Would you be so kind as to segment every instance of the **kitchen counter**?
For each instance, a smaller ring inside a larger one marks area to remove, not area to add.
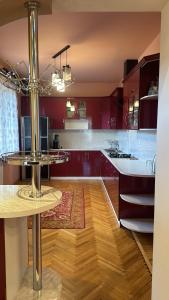
[[[105,150],[100,151],[106,156],[106,157],[114,166],[119,172],[120,173],[127,176],[144,177],[150,177],[154,178],[155,176],[155,175],[152,171],[151,166],[146,164],[146,160],[133,159],[123,158],[110,158],[108,154]]]
[[[156,176],[155,175],[152,171],[150,164],[146,164],[146,160],[137,159],[121,158],[110,158],[107,152],[104,150],[100,148],[96,148],[92,149],[91,148],[79,149],[74,149],[70,148],[72,149],[49,149],[52,151],[73,151],[71,152],[77,151],[81,152],[82,151],[100,151],[114,166],[119,172],[120,173],[127,176],[144,177],[148,177],[153,178]]]

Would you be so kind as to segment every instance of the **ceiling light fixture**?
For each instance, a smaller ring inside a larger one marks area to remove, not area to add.
[[[66,105],[67,108],[70,108],[71,107],[71,103],[70,100],[67,100]]]
[[[71,112],[75,112],[75,106],[73,105],[71,105],[70,110]]]
[[[38,86],[38,91],[41,96],[47,95],[51,95],[55,93],[55,91],[62,92],[69,86],[73,83],[71,69],[70,65],[67,62],[67,50],[71,47],[68,45],[51,57],[54,59],[54,65],[52,61],[52,63],[48,64],[46,68],[42,72],[39,77]],[[5,67],[0,69],[0,82],[7,87],[11,88],[17,92],[24,95],[28,95],[30,90],[29,81],[29,68],[24,61],[18,62],[15,64],[10,64],[7,60],[5,63]],[[66,63],[62,66],[61,56],[66,50]],[[58,69],[56,66],[56,58],[60,56],[60,65]],[[50,79],[48,80],[45,78],[47,73],[51,68],[50,74],[52,74]],[[21,75],[21,71],[25,75]]]
[[[64,92],[66,87],[73,83],[72,80],[71,67],[68,65],[67,60],[67,51],[70,47],[70,45],[68,45],[66,46],[54,55],[53,55],[52,59],[54,59],[55,61],[54,66],[54,71],[52,74],[52,85],[57,88],[57,91],[62,92]],[[62,55],[65,51],[66,53],[66,64],[62,66]],[[60,57],[60,69],[58,70],[56,66],[56,59],[58,57]]]

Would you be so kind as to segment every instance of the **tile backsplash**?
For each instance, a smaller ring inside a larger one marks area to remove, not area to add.
[[[156,151],[156,130],[136,131],[138,130],[50,130],[49,137],[50,144],[50,148],[52,148],[52,143],[54,135],[57,134],[59,135],[59,140],[60,146],[64,149],[103,149],[110,148],[110,140],[118,140],[119,142],[120,148],[123,152],[130,153],[136,157],[144,159],[151,159],[154,155]]]

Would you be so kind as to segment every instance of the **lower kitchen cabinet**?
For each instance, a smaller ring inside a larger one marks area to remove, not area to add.
[[[99,177],[100,175],[100,157],[101,155],[99,151],[68,151],[70,156],[69,157],[69,162],[68,162],[61,164],[51,165],[50,168],[50,177]]]
[[[117,216],[118,218],[119,212],[119,173],[109,160],[103,155],[101,157],[101,176],[103,181],[109,197],[112,203],[114,209]]]
[[[153,199],[154,191],[154,186],[155,182],[154,178],[148,177],[137,177],[124,175],[118,172],[109,160],[102,154],[101,161],[101,176],[108,195],[110,199],[117,217],[120,222],[126,220],[135,220],[139,219],[148,220],[153,219],[154,213],[154,203]],[[146,228],[145,224],[143,230],[146,230],[147,226]],[[148,222],[148,229],[150,224]]]

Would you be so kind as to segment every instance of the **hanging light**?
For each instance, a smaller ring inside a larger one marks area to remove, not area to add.
[[[134,108],[138,108],[139,106],[139,100],[135,100],[134,104]]]
[[[57,87],[57,91],[62,92],[66,91],[65,90],[65,83],[63,79],[61,79],[60,82],[59,81],[56,87]]]
[[[70,100],[67,100],[66,105],[67,108],[71,108],[71,104]]]
[[[54,60],[54,64],[49,63],[41,73],[38,84],[38,90],[40,95],[50,95],[53,93],[53,89],[56,88],[60,92],[64,92],[67,87],[73,84],[71,71],[71,67],[67,62],[67,50],[71,47],[68,45],[52,56]],[[29,90],[29,69],[24,61],[17,62],[16,64],[10,64],[7,60],[6,67],[0,69],[0,82],[4,85],[13,89],[22,94],[28,94]],[[61,56],[66,50],[66,60],[65,65],[61,65]],[[46,78],[45,73],[51,68],[50,74],[51,74],[50,80]],[[60,57],[60,66],[58,69],[55,63],[56,63],[56,57]],[[20,75],[19,69],[22,69],[24,76]]]
[[[75,112],[75,106],[73,105],[71,105],[70,110],[71,112]]]
[[[66,51],[66,65],[64,65],[62,70],[63,78],[65,82],[70,82],[71,80],[71,76],[72,78],[71,73],[71,67],[68,65],[67,60],[67,48]]]
[[[57,88],[58,84],[60,84],[61,80],[61,75],[60,77],[59,71],[54,71],[56,72],[52,73],[52,86],[56,86]]]
[[[71,73],[71,67],[70,66],[66,64],[66,65],[63,66],[63,72],[62,70],[63,74],[63,80],[66,81],[71,81],[71,76],[72,78]]]

